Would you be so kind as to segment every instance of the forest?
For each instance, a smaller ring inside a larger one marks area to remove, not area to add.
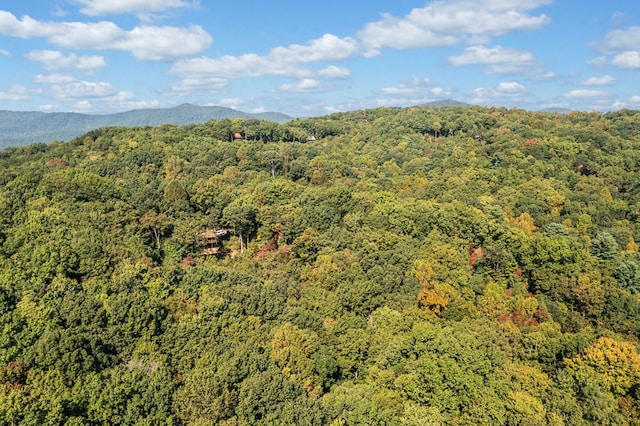
[[[548,113],[471,106],[438,108],[380,108],[295,120],[282,124],[254,119],[214,120],[202,124],[99,128],[71,141],[6,148],[0,152],[0,425],[528,425],[640,425],[640,111]]]

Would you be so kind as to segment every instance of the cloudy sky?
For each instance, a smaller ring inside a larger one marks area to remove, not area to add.
[[[300,117],[379,106],[407,106],[448,98],[475,104],[540,109],[549,107],[604,111],[625,108],[640,109],[640,2],[636,0],[441,0],[437,1],[403,0],[246,1],[178,0],[6,0],[0,3],[0,109],[103,113],[142,108],[172,106],[187,102],[202,105],[221,105],[249,112],[277,111]]]

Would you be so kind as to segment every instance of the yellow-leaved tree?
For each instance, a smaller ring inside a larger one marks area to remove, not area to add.
[[[593,344],[585,349],[582,354],[570,359],[564,360],[567,368],[575,371],[579,374],[593,371],[608,384],[612,393],[617,396],[624,396],[632,389],[640,385],[640,356],[635,345],[630,342],[620,341],[607,337],[602,337]]]
[[[431,265],[424,261],[419,260],[415,262],[413,272],[422,289],[418,293],[417,298],[420,306],[436,315],[447,309],[449,303],[457,297],[458,293],[450,286],[439,282],[436,278]]]

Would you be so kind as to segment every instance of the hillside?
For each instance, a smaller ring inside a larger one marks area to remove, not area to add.
[[[164,108],[133,110],[115,114],[93,115],[74,113],[54,113],[34,112],[0,111],[0,147],[14,146],[42,142],[47,143],[55,140],[62,141],[67,141],[91,130],[108,126],[156,126],[164,124],[182,125],[200,123],[215,119],[257,119],[283,123],[293,118],[280,113],[263,113],[251,114],[228,108],[216,106],[205,107],[188,104],[183,104],[172,108]]]
[[[0,424],[292,425],[639,425],[640,413],[640,111],[554,114],[469,106],[442,108],[380,108],[279,123],[254,120],[221,120],[183,126],[103,127],[67,142],[7,148],[0,155]],[[231,141],[235,132],[244,139]]]

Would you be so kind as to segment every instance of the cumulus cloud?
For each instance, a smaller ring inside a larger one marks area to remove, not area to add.
[[[86,100],[82,100],[84,101],[79,101],[74,104],[73,105],[73,109],[76,111],[88,111],[92,109],[93,109],[93,105],[88,101]]]
[[[360,48],[358,42],[351,37],[341,38],[332,34],[325,34],[321,37],[310,41],[305,45],[293,44],[286,47],[276,47],[272,49],[269,54],[270,59],[281,61],[292,60],[296,62],[307,63],[312,62],[341,60],[349,58],[359,52]]]
[[[450,0],[432,2],[421,8],[415,8],[408,14],[401,18],[388,14],[383,14],[381,20],[367,24],[358,34],[363,43],[373,49],[388,47],[401,49],[451,46],[461,42],[488,43],[493,37],[517,31],[528,31],[537,29],[549,23],[550,19],[545,15],[529,15],[528,11],[549,3],[553,0],[531,0],[512,2],[501,0]]]
[[[109,82],[95,82],[76,80],[70,77],[57,74],[47,75],[37,75],[35,81],[41,83],[47,83],[51,84],[50,91],[51,95],[57,100],[67,105],[73,110],[78,111],[102,111],[116,109],[136,109],[157,107],[161,105],[159,101],[155,100],[138,100],[132,91],[122,91],[116,90]]]
[[[268,55],[247,54],[239,56],[225,56],[218,58],[199,58],[182,60],[175,64],[171,70],[173,74],[205,77],[212,76],[223,78],[253,77],[266,75],[296,77],[302,78],[311,76],[311,71],[301,67],[301,64],[313,62],[332,61],[345,59],[357,53],[359,48],[357,42],[351,38],[340,38],[331,34],[326,34],[319,38],[312,40],[305,45],[293,44],[286,47],[281,46],[271,49]]]
[[[242,105],[244,104],[244,100],[242,98],[236,97],[232,97],[234,98],[225,98],[221,99],[218,103],[214,105],[209,105],[212,106],[218,105],[230,108],[236,109]]]
[[[597,77],[592,77],[585,80],[581,82],[582,85],[587,86],[601,86],[612,85],[616,83],[616,79],[613,77],[609,75],[603,75],[605,76]]]
[[[542,65],[536,62],[532,53],[502,46],[498,46],[491,48],[483,46],[472,46],[465,49],[462,54],[448,58],[450,64],[457,67],[463,66],[476,65],[484,66],[487,73],[496,74],[523,74],[533,76],[539,78],[548,78],[553,77],[553,73],[546,71]]]
[[[192,7],[192,3],[181,0],[76,0],[76,2],[84,6],[80,10],[84,15],[95,16],[120,14],[135,13],[141,13],[160,12],[169,9]]]
[[[350,71],[344,67],[340,67],[333,65],[331,65],[321,70],[317,73],[322,77],[333,79],[346,79],[350,77]]]
[[[596,48],[601,51],[608,54],[624,51],[638,50],[638,41],[640,38],[640,26],[633,26],[631,27],[623,28],[614,30],[607,33],[602,41],[595,43]]]
[[[587,64],[597,67],[602,67],[606,65],[607,63],[607,57],[605,56],[598,56],[587,61]]]
[[[157,100],[123,100],[117,102],[117,107],[124,108],[128,110],[140,109],[155,108],[161,107],[163,105]]]
[[[39,93],[41,91],[38,89],[32,89],[22,85],[14,85],[9,87],[7,91],[0,91],[0,100],[17,101],[27,100],[31,98],[33,94]]]
[[[189,88],[208,87],[213,83],[213,87],[219,90],[230,79],[246,77],[274,76],[289,77],[304,79],[312,79],[316,74],[326,78],[345,78],[349,75],[347,69],[331,65],[316,73],[305,65],[310,63],[336,61],[346,59],[359,53],[361,48],[356,40],[349,37],[341,38],[331,34],[325,34],[319,38],[314,39],[303,45],[297,44],[272,48],[267,55],[247,54],[236,56],[227,55],[217,58],[197,58],[181,60],[173,65],[170,72],[180,78],[180,83],[174,85],[174,89],[187,92]],[[286,90],[296,90],[296,85],[285,85]]]
[[[56,84],[69,83],[75,81],[75,78],[71,76],[59,74],[51,74],[47,75],[37,74],[34,78],[34,83],[49,84]]]
[[[418,92],[424,92],[429,89],[431,83],[428,78],[414,78],[407,81],[402,82],[395,86],[385,87],[379,90],[381,94],[390,95],[410,95],[414,94]]]
[[[103,56],[78,56],[74,54],[65,55],[59,51],[45,50],[35,50],[26,54],[26,56],[29,60],[42,63],[46,69],[76,68],[88,72],[92,72],[107,65]]]
[[[213,94],[225,93],[230,82],[226,78],[212,77],[194,76],[192,77],[187,77],[172,85],[168,94],[172,94],[180,96],[186,96],[195,93],[200,93],[207,92]]]
[[[0,49],[0,55],[8,57],[11,57],[12,56],[10,52],[4,49]]]
[[[266,56],[262,56],[255,54],[245,54],[240,56],[233,56],[227,55],[217,58],[197,58],[184,60],[180,61],[173,65],[170,72],[186,79],[202,80],[213,79],[230,79],[244,77],[255,77],[267,75],[277,76],[300,77],[306,77],[311,75],[310,71],[306,69],[302,69],[292,60],[276,61],[272,61]]]
[[[489,48],[482,46],[467,47],[461,55],[449,57],[449,62],[455,66],[460,66],[480,64],[485,65],[499,65],[516,63],[517,64],[530,64],[534,61],[534,57],[530,52],[520,51],[516,49],[508,48],[497,46],[493,48]]]
[[[496,99],[504,99],[509,98],[522,100],[530,94],[529,90],[520,83],[512,81],[513,82],[500,82],[495,88],[478,88],[473,90],[474,98],[472,99],[472,103],[483,104],[490,103]]]
[[[55,98],[61,100],[84,98],[98,98],[102,97],[113,96],[117,94],[117,92],[110,83],[106,82],[73,81],[73,82],[62,84],[56,84],[51,87],[51,91]]]
[[[478,65],[478,64],[487,66],[488,71],[492,73],[499,73],[514,70],[533,63],[533,55],[528,52],[522,52],[515,49],[503,48],[501,45],[494,48],[487,48],[482,46],[468,47],[461,55],[449,57],[449,61],[452,65],[457,66]]]
[[[414,9],[404,17],[397,17],[387,14],[380,20],[367,24],[353,37],[341,37],[331,34],[326,34],[305,44],[296,44],[274,47],[265,55],[250,53],[238,56],[206,57],[186,59],[175,63],[170,72],[182,81],[176,85],[181,89],[204,84],[185,84],[185,80],[202,81],[214,78],[227,80],[246,77],[274,76],[291,77],[300,79],[333,78],[349,78],[348,69],[332,65],[315,72],[305,64],[344,60],[355,56],[370,57],[378,53],[380,48],[387,47],[400,49],[448,46],[463,42],[470,43],[485,43],[493,37],[516,31],[534,30],[548,23],[549,19],[546,15],[528,13],[534,9],[549,3],[553,0],[522,0],[515,2],[500,0],[446,0],[431,2],[424,7]],[[527,73],[548,74],[533,58],[530,52],[521,52],[500,47],[481,53],[482,47],[476,47],[476,55],[487,54],[492,56],[492,62],[477,62],[486,66],[489,72],[522,72],[528,67]],[[471,59],[472,52],[466,52],[458,58],[451,60],[460,64]],[[500,55],[510,55],[510,59],[497,60]],[[295,85],[285,85],[292,90]]]
[[[640,69],[640,50],[635,51],[626,51],[619,54],[614,57],[612,61],[613,65],[621,68],[630,69]]]
[[[187,28],[167,26],[139,26],[127,31],[110,22],[106,21],[88,23],[80,22],[41,22],[25,16],[20,20],[7,11],[0,11],[0,34],[21,38],[46,37],[51,44],[60,47],[72,49],[117,50],[131,52],[137,59],[145,61],[162,61],[196,55],[208,47],[212,42],[211,36],[199,26],[193,25]]]
[[[590,99],[608,97],[608,93],[599,90],[585,89],[577,89],[566,93],[563,96],[567,98],[574,99]]]
[[[291,92],[317,92],[323,90],[322,86],[317,80],[313,79],[302,79],[297,82],[289,84],[284,84],[280,86],[280,90]]]
[[[640,26],[632,26],[611,31],[605,35],[603,40],[593,43],[593,47],[599,51],[607,55],[614,55],[610,63],[614,66],[626,69],[640,69],[640,49],[638,45],[638,40],[640,40]]]
[[[421,104],[440,99],[451,97],[453,92],[450,89],[438,87],[433,85],[429,78],[423,78],[413,77],[394,86],[389,86],[379,89],[377,93],[379,97],[374,101],[376,106],[384,105],[389,106],[401,106]]]

